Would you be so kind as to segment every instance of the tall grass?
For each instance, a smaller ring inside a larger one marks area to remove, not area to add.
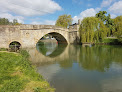
[[[31,65],[28,59],[29,55],[25,50],[21,50],[20,53],[21,54],[14,53],[0,52],[0,92],[21,92],[19,91],[24,92],[54,92],[54,89],[50,87],[50,85],[44,80],[40,74],[36,73],[36,72],[35,68]]]
[[[7,49],[5,48],[0,48],[0,51],[7,51]]]

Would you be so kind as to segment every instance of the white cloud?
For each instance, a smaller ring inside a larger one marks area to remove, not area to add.
[[[24,23],[24,17],[20,16],[14,16],[8,13],[0,13],[0,18],[6,18],[10,21],[11,21],[12,23],[13,19],[17,19],[19,23]]]
[[[120,14],[122,14],[122,1],[117,1],[119,2],[115,2],[111,7],[110,5],[109,11],[113,13]]]
[[[2,11],[0,12],[8,12],[13,13],[19,15],[27,16],[42,15],[49,13],[53,13],[58,10],[61,10],[62,9],[60,5],[59,7],[59,4],[52,0],[0,0],[0,8]]]
[[[102,9],[100,8],[95,8],[95,11],[98,12]]]
[[[103,0],[102,5],[101,3],[101,7],[106,7],[110,5],[113,1],[116,1],[114,0]]]
[[[89,8],[91,9],[88,9],[84,11],[81,12],[80,15],[76,16],[73,17],[73,23],[77,23],[78,22],[78,18],[79,19],[83,20],[83,18],[88,17],[95,16],[97,12],[94,8]]]
[[[40,24],[49,25],[55,25],[55,22],[57,21],[50,20],[46,20],[42,22],[36,21],[31,22],[30,24],[37,24],[42,25]]]
[[[113,19],[114,18],[118,16],[114,14],[113,14],[111,14],[111,18]]]
[[[74,16],[73,19],[73,23],[78,23],[79,18],[80,20],[79,16]]]

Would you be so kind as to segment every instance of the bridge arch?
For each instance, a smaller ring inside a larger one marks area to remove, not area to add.
[[[9,48],[16,50],[20,49],[22,45],[21,44],[20,42],[16,41],[11,41],[9,44]]]
[[[67,35],[65,31],[63,32],[60,30],[56,31],[58,30],[49,30],[49,32],[47,28],[45,31],[47,31],[43,33],[45,34],[38,36],[36,43],[42,38],[46,35],[48,34],[55,38],[58,42],[59,43],[63,43],[68,44],[68,39]]]

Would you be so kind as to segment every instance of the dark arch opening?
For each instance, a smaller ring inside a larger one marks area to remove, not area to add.
[[[16,51],[20,49],[21,48],[21,44],[19,42],[15,41],[14,41],[10,43],[9,46],[10,51]]]
[[[66,39],[64,38],[65,37],[60,34],[55,32],[50,32],[52,33],[49,33],[43,36],[40,40],[49,39],[57,39],[55,40],[59,43],[57,44],[67,44],[68,43]],[[47,38],[46,39],[46,37],[47,37]]]
[[[58,43],[68,44],[67,43],[67,42],[65,38],[60,34],[55,32],[52,32],[48,34],[50,35],[58,41]]]

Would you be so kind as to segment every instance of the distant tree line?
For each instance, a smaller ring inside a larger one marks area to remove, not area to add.
[[[0,18],[0,25],[18,25],[22,24],[18,22],[17,19],[13,19],[13,21],[11,22],[6,18]]]

